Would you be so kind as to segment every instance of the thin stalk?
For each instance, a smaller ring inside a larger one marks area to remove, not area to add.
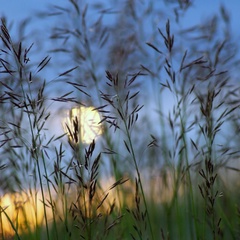
[[[195,232],[191,227],[190,229],[191,234],[191,238],[194,238],[195,236],[194,231],[195,233],[197,229],[196,217],[195,219],[196,214],[196,210],[194,206],[194,201],[193,192],[192,183],[189,166],[189,161],[187,151],[187,144],[185,134],[184,135],[185,129],[185,125],[183,121],[183,118],[181,112],[179,113],[181,125],[181,131],[183,135],[183,143],[185,147],[185,158],[186,162],[185,162],[187,169],[187,179],[189,184],[190,190],[190,194],[188,194],[188,200],[190,204],[189,209],[194,215],[194,224]],[[190,226],[192,225],[192,223],[191,218],[190,220],[189,218]],[[198,236],[198,231],[197,234]]]
[[[207,122],[208,139],[208,150],[207,155],[208,153],[208,158],[211,164],[213,165],[212,158],[212,151],[213,153],[212,145],[213,141],[212,130],[212,118],[210,114],[208,115],[206,120]],[[213,208],[211,223],[213,238],[214,240],[216,239],[215,224],[215,212]],[[212,171],[210,171],[208,165],[206,161],[205,162],[205,167],[207,175],[207,178],[210,179],[213,175]],[[210,188],[211,194],[211,198],[214,194],[214,192],[213,185],[211,185]]]
[[[128,130],[127,133],[127,137],[130,145],[130,149],[132,153],[133,161],[134,161],[135,169],[136,169],[139,182],[141,191],[142,193],[145,209],[146,209],[147,217],[149,225],[152,238],[154,240],[154,236],[151,223],[150,217],[147,204],[146,201],[145,195],[144,192],[141,178],[137,163],[133,147],[131,139],[129,132]],[[124,124],[127,130],[127,126],[125,121],[124,120]]]
[[[135,153],[132,142],[129,130],[128,131],[127,123],[125,119],[125,117],[123,120],[124,126],[127,136],[128,141],[130,145],[130,150],[132,154],[134,165],[137,173],[138,179],[140,186],[141,191],[143,198],[145,209],[146,209],[147,217],[149,225],[152,238],[152,240],[156,239],[154,237],[154,236],[151,223],[150,217],[146,200],[143,188],[141,177],[137,162],[136,158]],[[122,106],[119,98],[119,102],[120,110],[122,113],[124,112],[122,108]]]
[[[120,170],[119,172],[117,166],[118,159],[113,159],[115,158],[111,157],[111,166],[115,179],[116,182],[121,176]],[[111,143],[111,139],[109,135],[108,131],[104,133],[105,135],[104,134],[106,141],[106,142],[109,147],[109,149],[113,149],[113,144]],[[120,199],[120,192],[119,185],[116,189],[117,193],[117,197],[119,205],[119,209],[122,209],[122,203]],[[117,154],[116,157],[119,158],[119,154]]]
[[[49,234],[49,232],[48,223],[46,210],[45,199],[43,187],[42,181],[41,172],[39,164],[39,161],[37,157],[36,161],[37,165],[37,169],[40,183],[41,194],[42,196],[44,208],[44,215],[46,228],[47,234],[47,239],[50,239]]]
[[[38,218],[38,206],[37,204],[38,200],[36,187],[35,187],[34,191],[35,189],[34,206],[35,206],[34,211],[36,220],[35,223],[36,224],[35,235],[36,240],[39,239],[40,235],[39,233]]]
[[[92,236],[91,229],[91,224],[90,211],[91,211],[87,205],[88,201],[88,199],[86,199],[87,192],[84,186],[79,182],[78,188],[78,208],[84,211],[84,215],[86,222],[84,227],[86,227],[86,231],[85,234],[87,235],[87,239],[91,240]],[[76,172],[77,176],[79,173],[82,179],[84,185],[85,183],[85,178],[86,176],[84,174],[84,162],[82,162],[82,159],[84,159],[84,155],[82,154],[82,150],[83,152],[85,146],[80,139],[80,141],[77,146],[77,147],[74,151],[74,153],[76,157],[78,160],[78,164],[82,165],[81,166],[79,172]]]
[[[36,150],[37,145],[34,136],[33,126],[32,122],[29,111],[27,114],[29,123],[30,125],[30,130],[32,138],[32,150],[34,154],[34,158],[35,158],[37,166],[37,170],[40,183],[41,194],[43,199],[44,211],[44,215],[46,228],[47,234],[47,239],[50,239],[49,235],[48,222],[47,218],[46,209],[45,199],[43,187],[41,173],[39,162],[39,158],[37,152],[37,148]],[[24,96],[24,99],[26,99],[25,94],[25,92],[23,88],[23,85],[21,84],[22,91]]]
[[[1,232],[1,238],[4,240],[5,239],[4,235],[3,226],[3,221],[1,211],[0,214],[0,226],[2,231]]]
[[[50,199],[51,206],[53,217],[54,227],[56,235],[57,240],[58,238],[58,234],[56,222],[55,210],[53,206],[53,201],[52,197],[49,183],[48,179],[48,175],[46,167],[45,159],[43,155],[42,153],[42,155],[44,170],[47,182],[47,187]]]
[[[1,210],[0,208],[1,212],[3,212],[10,224],[14,231],[16,235],[18,240],[22,240],[21,239],[18,233],[18,232],[13,223],[6,212],[5,211],[0,205]]]

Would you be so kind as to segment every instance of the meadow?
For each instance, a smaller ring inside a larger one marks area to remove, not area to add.
[[[18,34],[12,32],[12,24],[9,19],[1,18],[0,70],[0,239],[93,239],[140,239],[144,240],[191,239],[240,239],[239,142],[240,138],[238,133],[240,128],[239,111],[239,47],[231,28],[231,16],[222,4],[213,14],[197,25],[184,27],[184,17],[194,6],[194,1],[165,1],[164,10],[154,1],[117,1],[109,7],[103,2],[89,4],[85,1],[69,0],[65,6],[55,5],[37,14],[38,19],[52,19],[53,23],[41,36],[29,33],[27,20],[17,24]],[[46,53],[42,51],[43,41],[48,43]]]

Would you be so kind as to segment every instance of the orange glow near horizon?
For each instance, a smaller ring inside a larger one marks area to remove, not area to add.
[[[130,209],[135,207],[135,181],[129,179],[117,189],[111,187],[118,181],[113,177],[109,177],[106,179],[99,179],[100,188],[96,189],[94,200],[91,204],[91,208],[88,200],[89,194],[89,189],[80,195],[77,188],[68,189],[65,193],[67,197],[64,201],[62,195],[53,194],[52,198],[56,220],[62,219],[67,215],[63,212],[67,209],[67,211],[71,208],[71,204],[79,201],[78,206],[84,210],[85,208],[88,218],[93,214],[100,214],[108,213],[109,207],[114,203],[117,211],[126,205]],[[44,206],[40,192],[28,191],[24,192],[10,193],[0,196],[0,236],[9,237],[14,236],[15,234],[12,224],[16,229],[19,234],[32,232],[36,231],[37,226],[43,227],[45,226],[44,217]],[[146,191],[146,198],[150,203],[159,204],[170,202],[174,196],[173,184],[174,184],[173,173],[167,172],[166,179],[162,176],[157,176],[153,178],[144,178],[144,188]],[[46,203],[46,216],[50,225],[53,223],[53,214],[50,202],[49,194],[45,192],[44,194]],[[100,208],[98,207],[105,195],[108,194],[106,200],[102,203]],[[182,189],[179,190],[179,196],[183,195]],[[63,204],[67,207],[63,209]],[[51,193],[55,192],[52,188]]]
[[[11,236],[16,235],[12,226],[13,225],[20,234],[26,231],[34,231],[37,225],[42,225],[43,215],[43,205],[38,198],[38,194],[36,194],[36,198],[34,197],[30,197],[27,193],[24,192],[20,193],[12,193],[6,194],[0,198],[0,207],[1,205],[0,214],[2,224],[0,227],[0,233],[6,236]]]

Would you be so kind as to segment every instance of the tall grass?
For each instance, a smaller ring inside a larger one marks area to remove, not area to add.
[[[1,198],[0,203],[0,229],[1,239],[239,239],[239,195],[237,191],[239,176],[239,148],[238,144],[239,116],[239,89],[235,73],[239,63],[237,52],[238,48],[230,30],[230,18],[225,8],[221,7],[218,13],[199,25],[189,28],[182,26],[182,18],[191,8],[191,1],[181,1],[166,4],[170,13],[167,17],[154,2],[135,1],[117,2],[110,9],[111,3],[89,4],[71,0],[64,6],[52,6],[48,12],[39,13],[40,17],[55,17],[59,24],[49,29],[51,50],[38,60],[34,44],[26,45],[26,41],[13,36],[5,18],[1,20],[0,93],[1,124],[0,141],[2,159],[0,163]],[[60,119],[62,110],[69,112],[71,108],[92,106],[92,110],[101,114],[101,135],[89,143],[84,143],[81,132],[82,119],[78,115]],[[48,72],[57,70],[56,78],[48,79]]]

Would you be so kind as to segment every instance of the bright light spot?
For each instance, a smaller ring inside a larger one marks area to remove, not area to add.
[[[82,107],[76,107],[71,109],[68,117],[66,122],[65,123],[65,131],[68,133],[70,140],[76,143],[82,142],[83,143],[88,144],[90,143],[100,135],[102,134],[102,128],[100,123],[99,123],[101,120],[100,115],[97,110],[96,110],[92,107],[86,107],[80,106]]]
[[[48,193],[44,192],[46,203],[46,216],[49,224],[52,224],[54,219],[53,210],[57,221],[67,216],[65,211],[71,209],[72,203],[76,204],[81,212],[86,214],[87,217],[93,217],[101,213],[101,214],[108,213],[111,205],[114,204],[117,211],[126,205],[129,209],[136,207],[135,197],[136,187],[134,181],[129,180],[118,186],[114,184],[118,181],[113,177],[110,176],[105,179],[99,179],[100,188],[97,187],[92,203],[89,200],[89,189],[85,189],[80,195],[79,189],[74,187],[69,188],[65,193],[65,196],[52,194],[52,198],[54,209],[52,209],[49,203],[50,199]],[[14,226],[19,234],[32,232],[36,231],[37,227],[44,227],[44,206],[42,202],[42,197],[40,193],[36,193],[33,191],[10,194],[6,194],[0,198],[0,235],[7,239],[15,235],[12,225]],[[175,192],[174,191],[174,172],[167,170],[164,172],[160,172],[155,170],[145,169],[148,171],[143,173],[143,185],[146,195],[146,200],[154,204],[159,204],[171,202],[174,197]],[[178,193],[180,197],[183,193],[183,187],[180,185]],[[108,194],[103,203],[103,198]],[[128,179],[127,175],[124,179]],[[50,192],[54,192],[53,188]]]
[[[37,225],[42,225],[43,215],[43,204],[39,201],[38,194],[32,193],[33,195],[31,196],[26,193],[5,194],[4,196],[0,197],[0,207],[1,205],[0,215],[2,223],[2,230],[0,226],[0,233],[6,236],[11,236],[15,235],[12,225],[17,229],[18,233],[22,233],[30,230],[31,231],[35,230]]]

